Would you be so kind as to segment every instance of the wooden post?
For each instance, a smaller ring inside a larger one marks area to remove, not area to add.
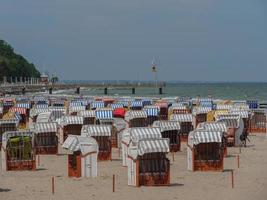
[[[115,175],[113,173],[113,187],[112,190],[114,194],[115,191]]]
[[[38,159],[38,166],[40,166],[40,155],[37,155]]]
[[[241,154],[241,146],[239,146],[239,154]]]
[[[52,192],[53,196],[55,192],[55,186],[54,188],[55,185],[55,181],[53,176],[52,179]]]
[[[174,154],[174,152],[172,152],[172,156],[173,162],[175,161]]]
[[[233,174],[234,170],[231,170],[231,178],[232,188],[234,188],[234,172]]]
[[[240,166],[240,158],[238,154],[237,156],[237,163],[238,169]]]

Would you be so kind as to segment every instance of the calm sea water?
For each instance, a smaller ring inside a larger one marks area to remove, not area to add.
[[[108,88],[108,95],[113,96],[164,96],[162,97],[184,96],[197,97],[195,96],[207,97],[210,95],[215,98],[240,100],[243,99],[257,99],[262,101],[267,100],[267,83],[180,83],[178,84],[167,84],[165,88],[163,88],[163,95],[158,95],[158,89],[156,90],[153,88],[148,88],[136,87],[136,94],[134,95],[131,94],[131,89],[120,89]],[[81,95],[103,95],[105,90],[101,89],[95,89],[81,88]],[[68,91],[61,91],[60,93],[74,94],[73,89]]]

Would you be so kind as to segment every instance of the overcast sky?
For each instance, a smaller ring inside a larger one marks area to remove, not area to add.
[[[120,79],[139,80],[152,80],[151,64],[153,57],[157,57],[159,68],[159,80],[178,80],[193,81],[197,80],[218,81],[267,81],[267,0],[116,0],[0,0],[0,37],[8,42],[21,54],[38,66],[41,71],[46,71],[59,75],[61,79],[101,80],[105,79],[114,80]]]

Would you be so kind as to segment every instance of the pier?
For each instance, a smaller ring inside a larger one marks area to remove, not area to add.
[[[129,90],[129,94],[131,93],[135,93],[135,90],[140,87],[145,88],[155,88],[155,84],[153,83],[101,83],[103,84],[97,83],[53,83],[55,84],[50,83],[48,84],[34,83],[28,82],[30,83],[4,83],[0,84],[0,93],[5,94],[20,94],[32,92],[47,91],[51,92],[52,94],[52,91],[61,90],[67,90],[72,89],[76,91],[78,93],[80,92],[80,88],[97,89],[103,89],[103,94],[107,94],[108,89],[118,89]],[[163,83],[158,83],[157,89],[159,93],[162,93],[162,88],[165,87],[165,83],[161,82]]]

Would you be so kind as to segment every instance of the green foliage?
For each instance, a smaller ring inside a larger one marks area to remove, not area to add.
[[[36,68],[34,64],[30,63],[22,56],[15,53],[13,48],[7,43],[3,40],[0,40],[0,81],[2,81],[4,76],[9,77],[14,77],[12,78],[19,77],[40,77],[40,73]]]

